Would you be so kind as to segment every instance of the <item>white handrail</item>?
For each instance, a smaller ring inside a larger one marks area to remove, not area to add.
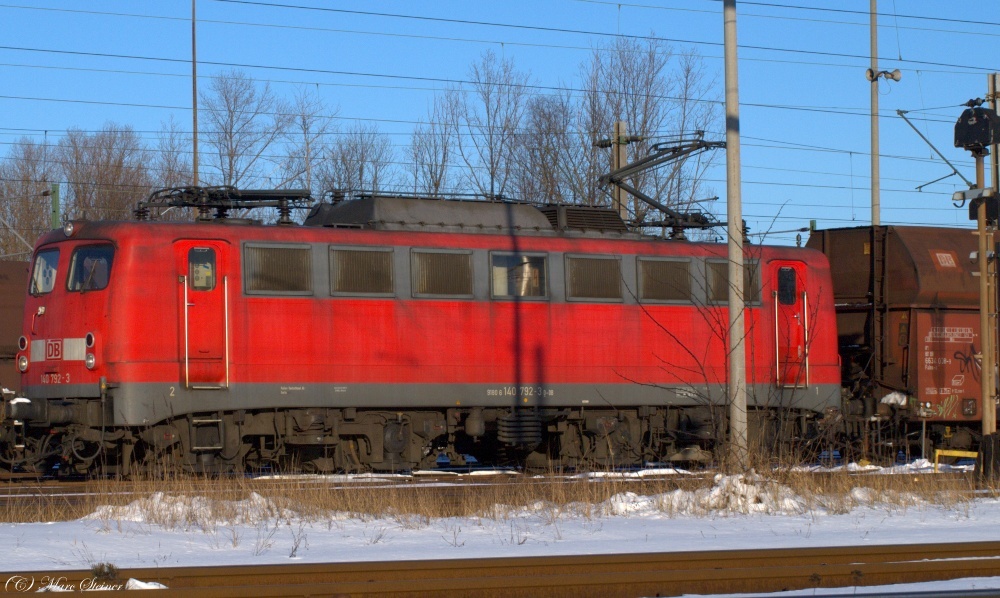
[[[188,312],[189,306],[188,295],[187,276],[180,276],[179,280],[183,287],[184,291],[183,295],[184,305],[184,324],[185,346],[185,388],[190,388],[189,373],[189,319]]]
[[[228,389],[230,385],[230,345],[229,312],[228,277],[224,276],[223,278],[224,286],[224,308],[225,330],[225,360],[226,388]]]
[[[806,291],[803,291],[802,295],[803,305],[803,322],[804,328],[803,332],[805,367],[805,386],[809,387],[810,382],[809,361],[809,321],[808,296]]]
[[[780,387],[784,386],[781,376],[780,343],[779,329],[778,292],[773,290],[774,306],[773,316],[774,320],[775,361],[776,384]]]

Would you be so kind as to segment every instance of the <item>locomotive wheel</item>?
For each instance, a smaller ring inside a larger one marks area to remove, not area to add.
[[[0,463],[8,469],[12,471],[15,467],[19,466],[23,458],[23,453],[20,449],[15,449],[13,443],[3,443],[0,447]]]
[[[337,468],[345,473],[355,473],[364,471],[365,469],[362,465],[359,457],[360,451],[357,439],[352,438],[348,439],[343,439],[336,446],[334,457],[334,462]]]
[[[77,438],[72,438],[63,442],[63,458],[71,467],[73,473],[80,474],[86,474],[94,469],[96,459],[101,453],[101,446],[97,443],[84,441]]]
[[[180,459],[173,447],[166,447],[158,450],[153,447],[146,445],[143,455],[140,467],[141,472],[153,479],[169,479],[179,477],[183,472]]]
[[[45,474],[53,469],[58,460],[59,446],[50,434],[43,437],[28,437],[23,440],[23,448],[14,448],[14,443],[3,443],[0,452],[0,463],[12,472],[18,470],[28,473]]]

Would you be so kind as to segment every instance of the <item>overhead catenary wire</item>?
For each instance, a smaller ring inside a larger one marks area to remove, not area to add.
[[[414,124],[420,121],[393,120],[389,123],[382,120],[357,119],[346,117],[341,117],[341,120],[347,121],[352,120],[359,120],[373,122],[382,122],[389,125],[407,125]],[[822,174],[826,176],[846,176],[833,173],[816,172],[816,174]],[[801,110],[804,108],[805,110],[816,109],[812,107],[803,107],[797,106],[793,107]],[[386,133],[390,135],[406,135],[406,133]],[[833,151],[847,152],[851,150],[838,150],[834,149]],[[804,174],[810,173],[810,171],[806,171],[798,170]],[[768,147],[764,144],[761,144],[757,147]],[[758,4],[772,6],[765,3],[756,3]],[[773,108],[781,109],[783,107],[777,106]],[[772,149],[786,149],[784,148],[776,147]],[[824,114],[824,112],[815,112],[818,114]],[[404,147],[404,145],[399,145],[395,147]],[[787,169],[790,171],[795,171],[795,169]],[[854,109],[846,109],[847,112]],[[860,155],[862,152],[854,152]],[[811,151],[821,151],[819,150],[808,150]],[[769,167],[762,167],[763,170]],[[777,5],[782,7],[785,5]],[[935,121],[938,122],[945,122],[943,121]],[[401,162],[396,162],[401,164]]]

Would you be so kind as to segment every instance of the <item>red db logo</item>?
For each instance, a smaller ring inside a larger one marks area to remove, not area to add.
[[[63,355],[63,343],[61,339],[57,339],[55,340],[46,340],[45,351],[45,360],[61,360]]]

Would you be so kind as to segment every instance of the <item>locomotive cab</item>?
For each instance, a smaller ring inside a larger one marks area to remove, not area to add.
[[[5,417],[20,422],[20,428],[5,429],[4,433],[21,436],[13,440],[15,446],[34,445],[25,447],[32,461],[21,465],[28,469],[44,469],[67,454],[83,455],[82,461],[88,462],[101,451],[100,437],[92,431],[111,424],[111,405],[102,400],[106,392],[107,356],[102,341],[106,337],[112,310],[111,297],[112,275],[116,252],[114,244],[107,240],[73,238],[71,226],[65,230],[52,232],[40,243],[32,261],[25,307],[26,317],[18,345],[17,366],[22,376],[22,392],[27,396],[7,403]],[[24,430],[50,428],[58,425],[60,432],[39,437]],[[10,461],[13,455],[4,455]]]

